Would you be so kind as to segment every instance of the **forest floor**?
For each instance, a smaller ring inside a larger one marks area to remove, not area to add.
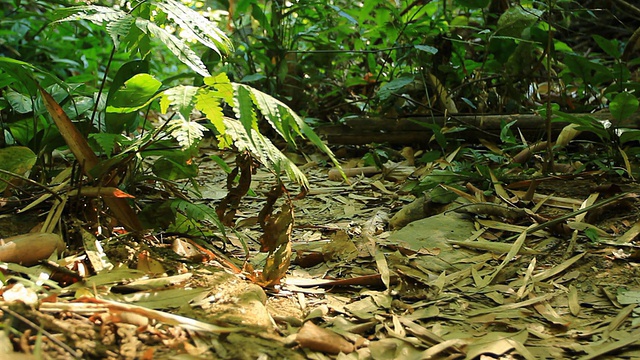
[[[639,185],[594,173],[541,179],[531,201],[524,201],[527,184],[505,183],[494,189],[508,198],[492,198],[470,185],[447,207],[404,193],[402,189],[419,169],[405,163],[389,171],[351,177],[349,182],[329,180],[326,170],[308,159],[301,161],[311,184],[307,196],[293,199],[295,222],[291,236],[291,266],[279,285],[265,289],[250,281],[251,276],[233,271],[249,262],[256,270],[264,266],[257,218],[274,179],[268,171],[258,171],[252,178],[252,195],[244,199],[226,240],[211,226],[200,239],[177,234],[155,234],[137,240],[124,236],[105,239],[98,248],[90,251],[85,243],[68,243],[66,257],[57,263],[82,276],[80,282],[41,277],[44,265],[20,268],[25,280],[9,282],[2,290],[4,332],[0,333],[0,358],[23,359],[437,359],[567,359],[603,359],[640,358],[640,294],[639,273],[640,251],[633,241],[640,230]],[[217,202],[226,194],[226,175],[212,161],[203,161],[199,178],[200,190],[207,202]],[[2,232],[22,231],[40,220],[32,215],[3,215]],[[412,203],[420,205],[409,214],[410,220],[396,218],[400,209],[409,209]],[[85,270],[69,267],[74,264],[85,264]]]

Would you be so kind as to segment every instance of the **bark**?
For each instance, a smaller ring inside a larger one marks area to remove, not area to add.
[[[407,144],[427,144],[431,139],[433,132],[422,124],[436,124],[444,128],[443,131],[457,130],[455,133],[451,132],[446,136],[469,141],[476,141],[481,138],[492,141],[499,140],[502,122],[508,123],[514,120],[518,121],[510,129],[517,135],[521,132],[528,141],[534,142],[545,138],[545,121],[542,116],[531,114],[513,114],[511,115],[458,115],[447,117],[434,117],[420,116],[400,118],[372,118],[364,117],[347,119],[344,124],[324,126],[317,129],[320,134],[324,135],[330,144],[339,145],[362,145],[372,143]],[[608,110],[589,114],[571,114],[575,116],[591,116],[599,120],[608,120],[615,124]],[[640,111],[618,126],[637,129],[640,121]],[[569,124],[565,122],[553,122],[552,126],[553,136],[557,136],[565,125]],[[589,139],[589,134],[585,132],[583,136]]]

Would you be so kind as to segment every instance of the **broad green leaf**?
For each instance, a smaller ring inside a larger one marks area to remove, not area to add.
[[[266,76],[262,74],[258,73],[254,73],[256,74],[251,74],[243,77],[240,81],[240,82],[245,83],[257,81],[261,80],[266,79]]]
[[[108,104],[107,108],[107,112],[118,113],[127,113],[136,111],[145,106],[156,97],[154,96],[162,84],[159,80],[148,74],[143,73],[141,74],[136,74],[115,91]]]
[[[193,178],[198,175],[198,167],[195,163],[186,161],[187,159],[177,159],[164,157],[155,161],[152,168],[153,173],[160,178],[170,181]]]
[[[620,129],[621,134],[620,135],[620,143],[623,144],[633,141],[640,141],[640,130],[634,129]]]
[[[521,37],[523,30],[535,24],[542,14],[541,10],[530,8],[525,8],[518,6],[513,6],[504,12],[500,17],[498,21],[498,28],[497,33],[503,36],[509,36],[517,38]]]
[[[35,96],[37,93],[37,84],[34,78],[32,71],[26,69],[35,70],[35,67],[27,63],[21,61],[3,57],[0,57],[0,69],[4,70],[6,74],[11,76],[19,82],[26,90],[31,96]]]
[[[615,120],[621,121],[626,119],[638,110],[639,104],[637,97],[627,92],[621,92],[615,96],[615,97],[609,105],[610,112]]]
[[[144,60],[135,60],[123,64],[118,70],[114,78],[107,96],[107,106],[113,105],[113,99],[116,93],[124,87],[126,81],[134,77],[135,75],[149,72],[149,62]],[[106,112],[104,120],[105,124],[105,128],[108,133],[118,134],[125,130],[129,131],[135,126],[138,115],[136,110],[133,110],[127,113]]]
[[[0,149],[0,169],[4,170],[11,173],[23,176],[32,168],[38,158],[33,151],[26,147],[18,146],[14,146]],[[8,185],[8,181],[17,180],[9,174],[0,173],[0,191],[4,191]]]
[[[33,100],[29,97],[15,91],[9,90],[4,93],[4,97],[8,102],[13,110],[19,113],[23,114],[31,112],[33,109]]]
[[[621,57],[620,47],[618,41],[614,39],[610,40],[596,34],[597,35],[593,35],[593,38],[603,51],[613,58],[618,59]]]
[[[234,89],[229,79],[225,73],[221,73],[217,75],[210,77],[205,77],[203,82],[207,85],[212,87],[219,92],[215,95],[220,97],[228,104],[232,105],[234,102]]]
[[[383,84],[378,91],[378,95],[381,100],[385,100],[389,98],[392,94],[397,92],[405,86],[413,82],[416,79],[412,76],[403,77],[397,78],[389,82]]]
[[[600,83],[610,81],[614,79],[614,77],[609,68],[601,64],[592,61],[582,56],[571,54],[565,54],[564,62],[574,74],[582,78],[585,83],[596,85]]]

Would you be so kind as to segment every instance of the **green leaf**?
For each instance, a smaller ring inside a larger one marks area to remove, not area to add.
[[[234,83],[233,85],[235,98],[234,96],[233,110],[242,125],[245,127],[246,131],[250,138],[253,133],[252,129],[258,130],[257,117],[253,105],[250,89],[248,86]]]
[[[609,105],[610,112],[615,120],[621,121],[626,119],[638,110],[639,102],[637,98],[633,95],[626,92],[621,92],[615,96],[615,97]]]
[[[430,54],[436,54],[438,51],[438,49],[432,46],[426,45],[414,45],[414,47],[418,50],[429,53]]]
[[[210,21],[199,13],[186,6],[181,2],[173,0],[164,0],[155,3],[157,7],[161,9],[166,13],[168,18],[174,22],[183,29],[189,31],[195,37],[197,41],[213,50],[219,54],[230,51],[233,47],[232,43],[228,37]]]
[[[640,130],[634,129],[620,129],[621,134],[620,135],[620,143],[623,144],[633,141],[640,141]]]
[[[218,133],[223,135],[225,132],[225,128],[223,120],[224,116],[221,105],[221,97],[216,96],[216,92],[201,88],[195,98],[195,108],[204,113],[208,119],[214,126]]]
[[[193,102],[195,97],[199,90],[198,87],[180,85],[163,91],[160,103],[162,113],[166,113],[169,108],[180,113],[184,119],[189,119],[194,105]]]
[[[513,133],[510,128],[516,123],[517,123],[517,120],[514,120],[508,123],[505,123],[504,120],[501,120],[501,129],[500,138],[503,143],[510,144],[514,144],[516,143],[516,139]]]
[[[175,158],[163,157],[154,162],[152,169],[153,173],[160,178],[170,181],[185,179],[190,179],[196,177],[198,174],[198,167],[195,163],[186,161],[190,159],[187,159],[180,157]]]
[[[123,64],[118,70],[114,78],[107,96],[107,107],[114,105],[112,101],[115,95],[121,88],[125,86],[125,82],[130,79],[135,75],[149,72],[149,62],[144,60],[135,60]],[[105,128],[108,133],[118,134],[125,130],[130,130],[135,124],[138,117],[138,113],[134,110],[128,113],[107,112],[105,116]]]
[[[603,65],[592,61],[582,56],[571,54],[566,54],[565,57],[564,62],[572,72],[579,76],[586,83],[594,85],[613,80],[614,77],[610,69]]]
[[[206,77],[210,76],[210,73],[200,58],[190,47],[185,41],[174,35],[164,28],[163,28],[148,20],[137,18],[136,21],[136,26],[145,33],[155,36],[181,61],[201,76]]]
[[[31,112],[33,109],[33,100],[29,97],[14,91],[10,90],[4,93],[4,97],[10,105],[13,110],[19,113],[23,114]]]
[[[385,100],[389,98],[392,94],[397,92],[405,86],[413,82],[416,79],[412,76],[403,77],[397,78],[389,82],[383,84],[380,88],[377,94],[381,100]]]
[[[212,77],[205,77],[203,80],[205,84],[212,87],[218,91],[216,95],[222,98],[227,104],[232,105],[234,102],[234,89],[228,77],[225,73],[221,73],[217,75]]]
[[[497,33],[503,36],[509,36],[517,38],[521,37],[523,30],[535,24],[543,13],[541,10],[530,8],[526,8],[519,6],[513,6],[506,10],[500,17],[498,21],[498,28]]]
[[[291,118],[291,112],[285,105],[274,98],[254,88],[248,88],[251,93],[253,101],[262,115],[264,115],[267,120],[274,130],[290,144],[295,146],[295,142],[292,135],[292,131],[296,132],[299,136],[299,131],[295,122]]]
[[[596,42],[601,48],[603,50],[610,56],[616,59],[620,59],[621,55],[619,44],[617,40],[613,39],[609,40],[599,35],[593,35],[593,38]]]
[[[0,149],[0,169],[22,176],[23,176],[32,168],[38,158],[33,151],[26,147],[18,146],[9,147]],[[10,175],[4,173],[0,173],[0,191],[4,191],[8,185],[7,181],[16,180],[15,178]]]
[[[117,145],[121,145],[126,139],[123,135],[119,134],[111,133],[93,133],[89,135],[89,139],[93,140],[101,149],[107,156],[107,157],[111,157],[114,153],[115,149]]]
[[[249,133],[239,121],[227,118],[225,118],[225,125],[227,129],[227,133],[234,141],[234,145],[241,151],[248,151],[260,162],[267,167],[274,170],[277,173],[284,171],[291,180],[308,189],[308,181],[306,177],[294,163],[289,159],[267,138],[254,129],[249,129]]]
[[[141,74],[136,74],[115,91],[107,107],[107,112],[118,113],[127,113],[139,110],[141,108],[147,106],[149,102],[156,98],[154,96],[163,83],[148,74],[143,73]]]
[[[178,117],[168,122],[166,131],[177,140],[179,145],[184,149],[194,146],[204,135],[206,128],[202,125],[194,121],[190,121],[179,115]]]

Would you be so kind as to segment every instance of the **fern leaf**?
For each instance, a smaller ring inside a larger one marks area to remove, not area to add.
[[[224,226],[218,217],[214,209],[205,204],[197,204],[181,199],[178,199],[171,201],[170,206],[173,211],[177,211],[183,214],[188,218],[197,221],[210,221],[216,225],[226,238],[226,235]]]
[[[193,106],[193,102],[194,96],[198,93],[199,89],[198,87],[181,85],[167,89],[163,93],[160,103],[162,113],[166,113],[169,108],[180,113],[185,119],[189,119]]]
[[[84,6],[78,6],[63,8],[56,11],[53,16],[58,19],[53,23],[82,20],[88,20],[98,25],[102,25],[106,22],[112,22],[124,18],[129,17],[133,18],[129,14],[121,10],[109,7],[94,5],[88,5]]]
[[[107,23],[106,28],[107,32],[111,37],[115,45],[118,46],[121,38],[123,38],[127,36],[131,30],[132,27],[136,20],[131,16],[126,16]]]
[[[183,149],[187,149],[195,145],[204,135],[205,127],[197,122],[187,120],[181,115],[167,123],[167,132],[178,141],[178,143]]]
[[[234,140],[234,145],[241,151],[246,150],[250,151],[262,164],[278,173],[284,171],[290,179],[305,188],[308,188],[309,184],[306,177],[297,166],[280,151],[271,141],[256,130],[250,129],[249,133],[239,121],[225,117],[224,120],[228,135]]]
[[[226,133],[226,128],[223,120],[224,116],[221,105],[221,98],[217,96],[217,92],[205,89],[201,89],[196,97],[196,101],[195,108],[205,114],[207,118],[214,126],[218,133],[219,147],[224,148],[228,147],[233,143]]]
[[[273,97],[254,88],[244,85],[251,93],[252,99],[262,115],[264,115],[268,122],[276,131],[281,136],[290,144],[295,146],[294,136],[294,132],[296,137],[301,135],[295,116],[297,116],[288,106]]]
[[[233,104],[234,93],[234,89],[226,73],[221,73],[213,77],[207,77],[203,80],[205,84],[214,88],[218,92],[217,95],[223,99],[227,104]]]
[[[245,127],[247,134],[251,137],[252,134],[251,129],[258,129],[257,118],[253,105],[250,91],[244,86],[240,84],[233,84],[234,94],[233,110],[241,124]]]
[[[181,61],[188,66],[194,71],[200,75],[206,77],[210,76],[210,73],[198,55],[183,40],[172,34],[168,31],[160,27],[154,23],[145,19],[137,18],[135,23],[138,28],[147,34],[155,36],[166,45],[169,50]]]
[[[119,36],[126,36],[129,32],[135,20],[133,16],[123,11],[109,7],[94,5],[89,5],[85,6],[76,6],[58,10],[53,17],[62,17],[53,23],[82,20],[86,20],[98,25],[102,25],[107,24],[106,29],[115,44],[119,44]]]
[[[156,6],[166,13],[168,18],[176,23],[183,29],[192,33],[199,42],[220,54],[228,52],[232,49],[232,44],[225,34],[206,18],[197,12],[178,1],[172,0],[165,0],[156,3]]]
[[[242,84],[251,92],[252,98],[260,112],[264,115],[275,130],[289,143],[293,143],[292,133],[305,137],[313,144],[329,156],[332,162],[340,171],[344,177],[340,164],[334,154],[306,122],[290,108],[285,104],[273,97],[254,88]]]
[[[94,134],[89,134],[89,138],[95,141],[105,154],[109,157],[114,153],[116,146],[122,144],[122,142],[126,140],[126,138],[120,134],[102,133],[92,133]]]

